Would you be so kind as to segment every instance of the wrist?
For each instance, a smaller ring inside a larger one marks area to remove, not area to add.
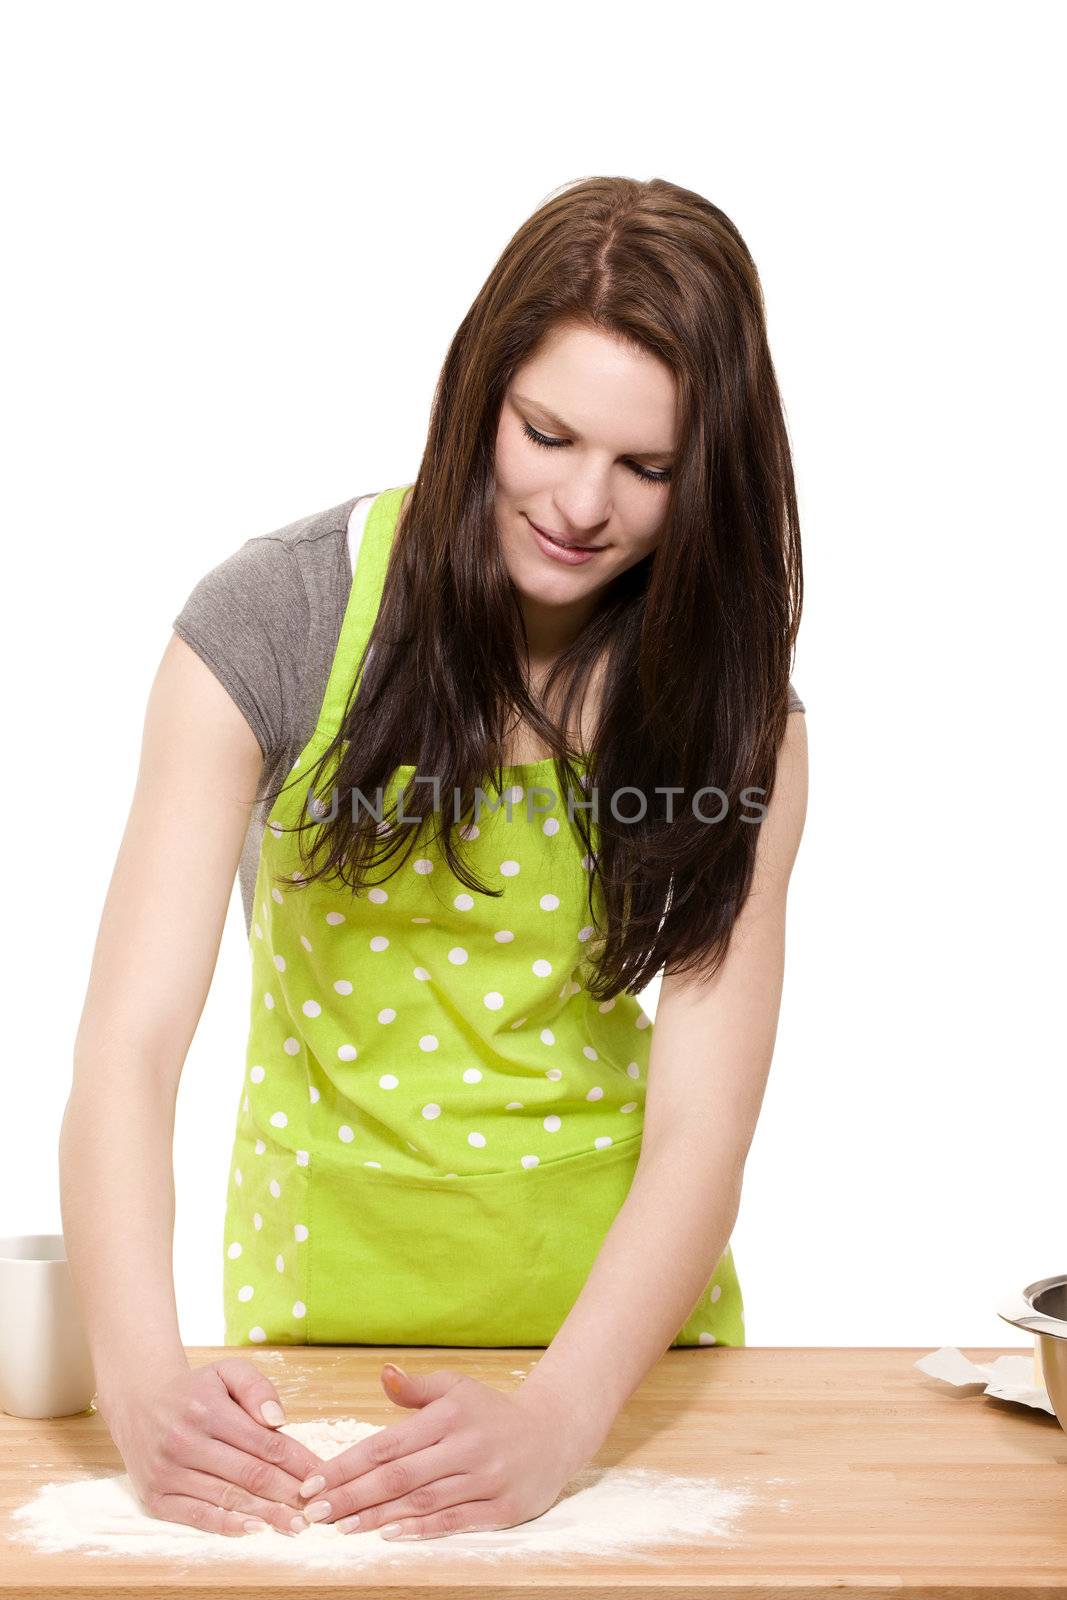
[[[183,1354],[179,1353],[165,1360],[153,1360],[147,1368],[141,1361],[132,1360],[123,1368],[109,1366],[104,1370],[97,1369],[93,1400],[97,1410],[103,1415],[146,1391],[156,1392],[171,1378],[185,1374],[193,1370]]]
[[[516,1399],[540,1418],[549,1418],[555,1434],[570,1449],[574,1471],[589,1461],[600,1449],[610,1433],[616,1416],[591,1396],[584,1396],[584,1403],[566,1386],[538,1375],[536,1368],[514,1393]]]

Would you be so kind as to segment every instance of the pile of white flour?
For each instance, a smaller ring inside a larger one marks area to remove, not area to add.
[[[330,1523],[312,1524],[292,1538],[271,1529],[233,1538],[147,1515],[127,1473],[46,1484],[29,1503],[12,1511],[11,1533],[42,1551],[80,1551],[97,1555],[142,1556],[175,1561],[238,1561],[256,1559],[303,1568],[357,1568],[388,1559],[412,1560],[459,1556],[496,1560],[510,1556],[551,1558],[585,1553],[617,1558],[639,1550],[647,1560],[653,1544],[729,1541],[740,1515],[755,1497],[745,1488],[723,1488],[715,1479],[677,1476],[647,1469],[588,1467],[570,1479],[555,1504],[538,1517],[510,1528],[399,1542],[382,1539],[377,1529],[342,1534]],[[325,1461],[380,1429],[374,1424],[346,1418],[285,1424],[282,1429]]]

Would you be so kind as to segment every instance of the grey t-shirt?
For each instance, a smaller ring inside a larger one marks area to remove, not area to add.
[[[265,755],[256,800],[240,858],[239,875],[246,925],[249,932],[260,846],[269,809],[262,797],[286,778],[316,725],[349,596],[360,536],[375,494],[355,497],[269,533],[251,537],[198,581],[172,625],[175,631],[208,665],[244,714]],[[789,711],[806,710],[789,683]]]

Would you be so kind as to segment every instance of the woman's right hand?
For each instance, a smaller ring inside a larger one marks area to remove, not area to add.
[[[309,1524],[299,1513],[304,1503],[299,1492],[302,1482],[322,1469],[322,1460],[292,1437],[256,1420],[261,1403],[279,1398],[270,1380],[245,1358],[235,1357],[172,1373],[154,1386],[141,1382],[97,1403],[145,1510],[152,1516],[231,1536],[259,1530],[245,1526],[249,1518],[257,1518],[289,1536]]]

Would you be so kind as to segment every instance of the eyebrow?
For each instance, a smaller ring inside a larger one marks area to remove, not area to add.
[[[514,393],[513,399],[539,412],[554,427],[560,431],[580,437],[577,431],[543,404],[529,397]],[[650,450],[643,452],[629,452],[637,461],[653,458],[657,460],[673,461],[677,453],[673,450]]]

